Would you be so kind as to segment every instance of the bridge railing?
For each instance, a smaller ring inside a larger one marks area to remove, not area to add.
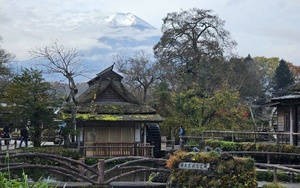
[[[10,138],[0,138],[0,150],[4,150],[15,149],[18,147],[18,141],[22,138],[16,137],[12,137]]]
[[[272,171],[273,169],[273,182],[277,182],[278,180],[278,173],[277,175],[278,169],[283,171],[286,172],[291,173],[295,173],[300,174],[300,170],[298,169],[286,167],[281,165],[273,164],[256,163],[255,164],[256,167],[261,167],[268,168],[269,171],[271,167]],[[291,178],[290,176],[290,181],[292,181]],[[257,171],[259,170],[257,169],[256,169]]]
[[[148,143],[145,144],[141,143],[94,143],[90,146],[85,146],[81,147],[84,151],[85,157],[91,157],[112,156],[138,156],[149,157],[153,157],[153,150],[154,146],[153,146]]]

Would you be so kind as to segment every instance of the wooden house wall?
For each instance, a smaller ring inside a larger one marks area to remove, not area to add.
[[[290,131],[290,106],[280,106],[277,108],[278,122],[278,129],[276,130],[281,131]],[[292,113],[296,113],[294,111],[294,109]],[[293,117],[294,118],[295,118],[294,114]]]
[[[107,143],[107,142],[112,143],[121,143],[119,142],[133,143],[134,141],[134,127],[103,127],[93,128],[89,127],[91,128],[85,128],[85,135],[84,135],[86,142],[90,142]]]
[[[278,121],[277,124],[277,131],[284,131],[284,113],[285,115],[284,110],[284,108],[282,107],[278,107],[277,110],[277,118],[278,116],[277,121]]]
[[[106,125],[100,126],[85,127],[84,130],[84,141],[85,139],[84,145],[87,146],[97,146],[101,145],[114,146],[121,145],[125,146],[126,144],[128,145],[132,145],[134,144],[135,132],[135,128],[133,125],[131,126],[127,124],[124,125],[116,123],[117,124],[110,124],[110,126]],[[90,148],[86,150],[86,156],[93,156],[96,149]],[[117,152],[121,149],[115,149],[117,154]]]

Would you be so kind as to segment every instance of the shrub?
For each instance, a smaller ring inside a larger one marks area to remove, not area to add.
[[[189,188],[204,187],[241,187],[245,188],[256,187],[257,183],[255,177],[255,173],[254,160],[250,158],[233,158],[229,153],[224,153],[218,154],[216,151],[206,152],[189,153],[180,151],[182,152],[176,152],[168,159],[167,163],[167,167],[172,170],[171,173],[171,178],[170,187],[185,187]],[[182,169],[178,168],[180,162],[203,163],[205,164],[209,163],[210,167],[206,170],[192,170]]]
[[[219,140],[206,140],[202,145],[203,149],[205,146],[209,146],[213,148],[219,147],[224,151],[251,151],[270,152],[274,152],[289,153],[300,154],[300,147],[296,146],[287,145],[279,144],[259,144],[244,142],[246,143],[240,142],[221,141]],[[291,162],[297,162],[300,160],[300,156],[286,155],[285,156],[281,155],[275,155],[271,156],[272,161],[273,160],[275,159],[279,161],[283,160]],[[260,154],[253,154],[250,156],[255,157],[257,157],[258,160],[261,156],[265,161],[266,157],[262,157],[262,155]]]
[[[39,181],[33,184],[29,184],[28,181],[27,176],[23,170],[22,177],[22,181],[18,181],[17,179],[12,179],[11,176],[11,172],[9,166],[10,162],[9,157],[9,153],[7,153],[5,157],[5,163],[7,163],[8,169],[7,167],[7,172],[2,173],[1,171],[0,174],[0,187],[7,188],[49,188],[54,186],[49,186],[47,183]]]
[[[39,181],[33,184],[29,184],[28,182],[27,175],[25,175],[24,171],[22,174],[22,181],[19,181],[15,179],[10,179],[10,175],[9,177],[8,173],[4,173],[0,172],[0,187],[7,188],[50,188],[54,186],[49,186],[47,183]],[[57,187],[56,185],[55,187]]]
[[[278,183],[268,183],[264,185],[263,184],[262,188],[286,188],[286,187],[281,185]]]

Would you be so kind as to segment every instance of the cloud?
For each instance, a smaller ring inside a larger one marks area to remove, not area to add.
[[[109,50],[113,50],[113,46],[97,40],[102,37],[120,38],[131,34],[135,40],[142,41],[160,35],[159,31],[147,32],[140,32],[131,30],[121,29],[115,31],[104,25],[100,15],[110,12],[121,12],[125,13],[129,12],[138,16],[160,30],[162,24],[162,20],[169,12],[177,12],[195,7],[206,9],[211,9],[222,19],[226,21],[225,28],[231,32],[233,38],[238,42],[237,51],[241,56],[245,56],[249,53],[253,56],[259,55],[270,56],[280,56],[286,60],[300,65],[300,56],[296,49],[300,49],[299,37],[300,29],[299,21],[300,13],[300,1],[296,0],[211,0],[164,0],[166,1],[157,0],[137,2],[136,0],[128,0],[124,1],[116,0],[66,0],[62,1],[58,0],[41,0],[37,1],[29,0],[9,0],[11,1],[0,0],[0,15],[1,35],[3,39],[1,46],[9,51],[17,55],[18,60],[24,60],[29,58],[29,50],[36,46],[42,47],[48,45],[52,39],[57,39],[68,46],[79,48],[83,51],[88,52],[94,51],[94,49]],[[147,48],[147,45],[134,46],[134,49],[140,49]],[[93,54],[89,53],[91,59],[96,58],[97,54]]]

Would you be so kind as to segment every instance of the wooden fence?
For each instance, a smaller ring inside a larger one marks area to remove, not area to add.
[[[91,146],[85,146],[81,147],[84,151],[85,158],[86,157],[92,157],[111,156],[138,156],[149,157],[153,157],[153,150],[154,146],[150,145],[149,143],[145,144],[141,143],[93,143],[93,145]]]
[[[255,143],[261,141],[274,141],[274,143],[279,144],[290,144],[290,137],[293,136],[299,136],[300,134],[300,133],[279,132],[272,132],[252,131],[226,131],[210,130],[206,130],[205,132],[204,130],[200,136],[185,136],[184,138],[188,141],[193,141],[198,142],[203,141],[207,139],[216,139],[228,141],[242,141],[253,142]]]

